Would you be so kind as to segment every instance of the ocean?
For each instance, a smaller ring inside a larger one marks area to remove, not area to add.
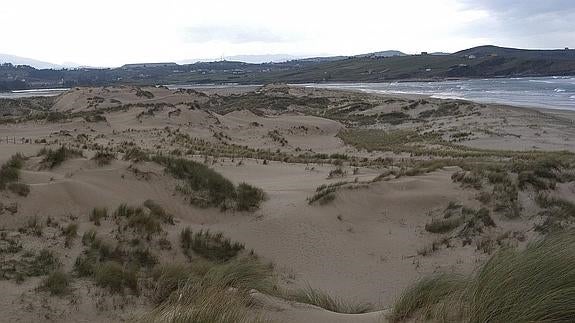
[[[525,107],[531,107],[575,110],[575,75],[566,77],[507,78],[483,79],[455,80],[432,82],[401,82],[379,83],[346,83],[308,84],[304,86],[320,88],[354,90],[371,93],[394,94],[415,94],[428,96],[436,98],[462,99],[482,103],[494,103]]]
[[[428,96],[436,98],[462,99],[482,103],[494,103],[525,107],[530,107],[575,110],[575,75],[565,77],[508,78],[456,80],[429,82],[399,82],[377,83],[322,83],[304,84],[304,86],[320,88],[354,90],[371,93],[394,94],[415,94]],[[0,93],[0,98],[12,98],[38,96],[51,96],[60,94],[68,89],[37,89],[35,90],[17,91]],[[171,85],[170,88],[195,88],[199,85]],[[218,85],[222,87],[242,87],[239,85]]]
[[[38,89],[22,90],[7,92],[0,92],[0,98],[8,98],[12,99],[19,98],[39,96],[55,96],[69,90],[68,88],[57,88],[55,89]]]

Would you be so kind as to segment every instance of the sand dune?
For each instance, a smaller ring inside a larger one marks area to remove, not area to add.
[[[372,312],[361,314],[344,314],[253,290],[249,297],[259,304],[256,309],[272,320],[282,322],[382,322],[404,288],[425,275],[442,272],[470,273],[495,250],[505,245],[523,245],[541,234],[533,229],[545,220],[536,190],[529,186],[517,189],[514,198],[501,208],[492,170],[486,166],[478,176],[469,165],[506,166],[520,151],[529,151],[524,160],[538,160],[537,151],[575,150],[572,142],[574,114],[567,113],[416,98],[394,97],[273,85],[239,93],[203,88],[206,94],[157,88],[78,88],[58,97],[51,111],[61,112],[65,117],[55,121],[33,118],[0,123],[0,138],[17,138],[16,142],[0,141],[0,164],[19,152],[26,156],[19,181],[30,189],[26,197],[6,189],[1,191],[0,226],[24,248],[14,254],[0,253],[2,265],[9,266],[27,250],[37,251],[47,245],[62,261],[64,271],[73,272],[74,263],[85,248],[79,238],[93,228],[107,241],[121,241],[120,220],[111,216],[98,227],[89,216],[94,208],[107,207],[111,214],[120,204],[138,206],[151,199],[174,217],[174,224],[162,226],[162,238],[172,245],[170,249],[160,249],[153,238],[147,247],[164,263],[190,263],[180,248],[180,233],[184,227],[222,233],[233,241],[241,242],[264,261],[273,263],[280,287],[289,291],[310,287],[350,302],[372,303]],[[148,297],[150,290],[143,287],[140,295],[115,295],[84,277],[74,279],[72,296],[61,299],[35,289],[43,278],[34,276],[17,285],[13,280],[0,280],[4,292],[0,307],[11,321],[119,321],[138,317],[155,307]],[[236,185],[244,182],[262,189],[267,197],[256,210],[246,211],[191,205],[190,197],[175,188],[185,182],[156,162],[123,159],[134,148],[148,154],[195,160],[212,168]],[[83,156],[72,156],[52,169],[43,164],[45,156],[37,155],[42,148],[58,149],[61,145],[82,150]],[[453,207],[463,221],[444,233],[433,233],[426,226],[436,220],[447,220]],[[361,137],[360,145],[351,145],[341,133],[358,130],[400,134],[396,137]],[[557,182],[550,194],[570,201],[575,195],[574,181]],[[325,204],[308,201],[324,185],[336,185]],[[77,235],[71,246],[65,246],[62,230],[69,224],[77,224]],[[476,225],[477,213],[482,208],[488,209],[493,225]],[[115,154],[109,164],[99,165],[92,158],[104,150]],[[222,108],[222,97],[243,102],[249,107]],[[505,215],[505,207],[519,205],[521,216],[513,218]],[[520,170],[511,174],[508,186],[519,187]],[[31,222],[43,224],[39,235],[32,234]],[[433,141],[412,142],[415,136],[433,136]],[[481,177],[458,181],[457,174]],[[444,163],[437,167],[426,165],[431,161]],[[489,195],[490,200],[481,202],[480,194]],[[479,154],[461,159],[458,154]],[[463,235],[466,225],[472,234]],[[141,280],[149,279],[144,269]]]

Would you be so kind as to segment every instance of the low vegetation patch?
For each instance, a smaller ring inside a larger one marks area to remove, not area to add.
[[[94,160],[99,167],[111,164],[112,161],[116,159],[116,154],[115,154],[111,152],[103,151],[99,150],[101,151],[97,151],[92,160]]]
[[[320,205],[325,205],[332,202],[336,199],[336,192],[341,189],[347,189],[351,190],[366,187],[369,185],[365,182],[351,181],[341,181],[336,183],[328,184],[323,184],[316,188],[316,192],[311,196],[307,198],[308,204],[312,204],[316,203]]]
[[[57,257],[50,251],[46,249],[43,249],[36,254],[31,251],[26,251],[18,257],[10,260],[2,260],[0,263],[0,279],[14,279],[17,281],[23,281],[28,277],[35,277],[47,275],[50,273],[59,269],[61,264]],[[21,247],[14,245],[14,251],[17,252],[21,250]]]
[[[127,150],[124,154],[123,158],[124,160],[128,160],[136,163],[138,162],[147,161],[150,159],[148,154],[144,151],[136,147]]]
[[[353,303],[345,301],[339,298],[334,297],[320,290],[314,289],[308,286],[308,287],[291,294],[288,298],[298,302],[314,305],[336,313],[355,314],[367,313],[373,309],[371,304],[363,303]]]
[[[575,221],[575,203],[568,200],[551,196],[548,193],[540,192],[536,195],[535,201],[544,210],[538,214],[545,220],[535,226],[535,230],[542,233],[548,233],[558,231],[572,227]]]
[[[344,168],[338,167],[330,171],[328,175],[328,179],[334,178],[337,177],[343,177],[348,173],[342,169]]]
[[[65,161],[69,159],[79,157],[83,157],[83,151],[70,148],[65,146],[61,146],[61,147],[55,150],[44,148],[40,151],[38,155],[43,157],[41,164],[43,167],[51,169],[60,165]]]
[[[465,221],[461,216],[456,218],[442,219],[436,219],[432,220],[432,222],[425,225],[425,230],[432,233],[445,233],[449,232],[458,227]]]
[[[62,228],[62,234],[65,238],[65,245],[66,247],[70,247],[77,236],[77,232],[78,226],[76,223],[71,223],[66,226],[67,227]]]
[[[214,322],[218,323],[233,322],[263,322],[248,294],[252,288],[265,293],[272,293],[276,289],[271,267],[250,256],[236,259],[216,266],[211,265],[207,266],[205,271],[196,271],[190,274],[190,270],[183,267],[177,267],[170,273],[171,279],[170,286],[178,285],[176,289],[169,288],[169,294],[162,303],[153,310],[143,316],[140,320],[144,322]]]
[[[462,238],[464,245],[471,243],[471,239],[481,233],[487,228],[496,226],[496,225],[492,218],[488,209],[484,208],[476,210],[459,205],[451,202],[445,209],[441,218],[435,218],[429,223],[425,225],[425,230],[432,233],[439,234],[445,234],[453,231],[458,228],[457,232],[454,236]],[[445,244],[443,241],[439,241],[434,244],[431,251],[436,251],[439,244]],[[427,254],[429,250],[425,249],[421,253]]]
[[[28,195],[29,191],[29,187],[25,184],[17,183],[20,178],[20,169],[23,167],[25,159],[23,155],[17,154],[12,156],[9,160],[0,167],[0,190],[8,189],[17,194],[24,196]]]
[[[51,272],[47,277],[43,279],[38,289],[41,291],[48,291],[51,295],[62,296],[70,293],[71,277],[67,273],[60,271]]]
[[[261,188],[255,187],[249,184],[245,183],[240,183],[237,187],[237,204],[236,208],[241,211],[246,211],[255,210],[260,207],[261,202],[265,200],[266,196],[264,192]]]
[[[30,191],[30,189],[29,185],[22,183],[9,183],[7,187],[8,189],[9,190],[15,194],[25,197],[29,195]]]
[[[209,231],[200,230],[199,232],[193,233],[190,228],[186,228],[181,232],[180,239],[181,246],[184,252],[188,257],[192,258],[192,253],[213,261],[227,261],[235,257],[244,249],[244,244],[233,242],[229,239],[224,237],[222,233],[212,233]]]
[[[129,230],[139,236],[144,237],[149,240],[156,234],[162,232],[162,224],[167,223],[171,224],[173,220],[166,218],[163,213],[159,214],[151,210],[140,207],[135,207],[122,204],[115,210],[114,215],[120,233],[124,233]]]
[[[155,156],[152,160],[166,167],[166,172],[179,179],[183,180],[183,184],[178,186],[177,190],[183,193],[189,197],[192,204],[204,207],[215,206],[223,209],[234,208],[242,210],[258,208],[260,202],[265,199],[265,195],[262,190],[244,183],[236,186],[229,180],[217,172],[205,165],[194,161],[180,158],[174,158],[163,156]]]
[[[406,290],[394,304],[390,318],[393,322],[406,321],[446,321],[469,322],[540,322],[544,321],[567,322],[573,317],[575,280],[575,233],[571,230],[550,235],[545,239],[531,243],[525,250],[503,249],[494,254],[489,261],[473,274],[467,277],[452,275],[444,275],[424,279]]]
[[[107,208],[94,208],[91,212],[89,216],[89,220],[93,222],[96,226],[100,226],[101,224],[101,220],[104,219],[108,218],[108,212]]]
[[[126,287],[136,294],[138,293],[138,274],[137,270],[126,267],[116,262],[111,261],[109,262],[105,262],[94,268],[94,281],[97,286],[108,289],[114,293],[123,293]]]

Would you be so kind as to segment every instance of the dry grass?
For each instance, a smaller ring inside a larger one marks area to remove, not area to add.
[[[240,322],[263,322],[248,294],[248,290],[255,289],[265,292],[271,292],[275,287],[271,267],[261,263],[255,257],[246,257],[228,262],[217,266],[211,265],[202,273],[198,271],[193,274],[194,279],[190,279],[189,269],[182,267],[173,268],[168,288],[170,296],[152,311],[144,315],[140,320],[144,322]],[[179,285],[175,290],[171,290],[175,285]],[[164,296],[169,293],[162,291]]]
[[[343,299],[334,297],[323,291],[309,287],[295,292],[287,297],[293,300],[302,303],[311,304],[336,313],[357,314],[368,312],[372,310],[372,305],[365,303],[353,303],[345,301]]]
[[[499,251],[485,264],[474,273],[467,277],[448,275],[427,278],[417,283],[408,289],[397,299],[390,316],[391,321],[446,321],[471,322],[570,322],[575,315],[575,230],[550,235],[543,240],[532,243],[525,250],[505,249]]]
[[[83,157],[83,151],[70,148],[65,146],[61,146],[61,147],[55,150],[45,148],[40,151],[38,155],[40,156],[44,156],[41,162],[41,165],[46,168],[50,168],[51,169],[60,165],[65,161],[69,159],[79,157]]]
[[[188,257],[192,258],[192,253],[210,260],[224,262],[236,257],[244,248],[244,244],[233,242],[229,239],[224,237],[222,233],[213,233],[207,230],[206,231],[200,230],[199,232],[193,233],[190,228],[186,228],[181,233],[180,238],[181,246],[184,252]]]
[[[265,198],[264,192],[260,189],[245,183],[241,184],[237,187],[229,180],[217,172],[203,164],[193,161],[180,158],[179,159],[163,156],[155,156],[152,160],[166,167],[166,172],[179,179],[183,180],[183,185],[179,185],[176,189],[189,197],[191,203],[199,206],[206,207],[215,206],[223,209],[234,208],[241,210],[253,210],[258,208],[260,204]]]
[[[0,190],[3,190],[12,185],[16,184],[20,177],[20,169],[23,167],[25,159],[22,154],[17,154],[12,156],[9,160],[0,167]],[[10,190],[13,190],[19,187],[14,187]],[[20,191],[19,189],[15,191]]]
[[[108,216],[108,212],[107,208],[94,208],[91,212],[89,216],[89,220],[93,222],[96,226],[100,226],[101,225],[101,221],[102,219],[106,219]]]
[[[94,280],[97,286],[107,289],[114,293],[124,293],[127,288],[136,294],[139,292],[138,285],[138,274],[137,270],[124,266],[116,262],[111,261],[100,264],[94,268]]]
[[[112,161],[116,159],[116,155],[115,153],[99,150],[101,151],[97,151],[92,160],[94,160],[99,167],[111,164]]]
[[[52,295],[61,296],[66,295],[70,293],[71,277],[67,274],[61,271],[55,271],[50,274],[45,278],[42,281],[38,289],[42,291],[47,291]]]

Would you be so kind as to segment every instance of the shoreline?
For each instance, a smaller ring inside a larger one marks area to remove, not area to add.
[[[394,92],[383,92],[376,90],[357,88],[344,88],[330,87],[314,86],[310,84],[305,85],[289,84],[291,86],[326,90],[350,92],[355,93],[360,93],[370,95],[374,95],[386,97],[395,97],[407,99],[412,99],[416,98],[419,99],[423,98],[437,100],[450,100],[471,102],[477,104],[481,104],[495,106],[505,106],[514,108],[538,110],[575,113],[575,104],[572,109],[561,106],[553,106],[549,105],[545,106],[541,106],[516,103],[509,103],[491,102],[479,101],[467,98],[457,97],[436,97],[437,94],[416,93]],[[357,83],[360,84],[372,84],[370,83]]]

